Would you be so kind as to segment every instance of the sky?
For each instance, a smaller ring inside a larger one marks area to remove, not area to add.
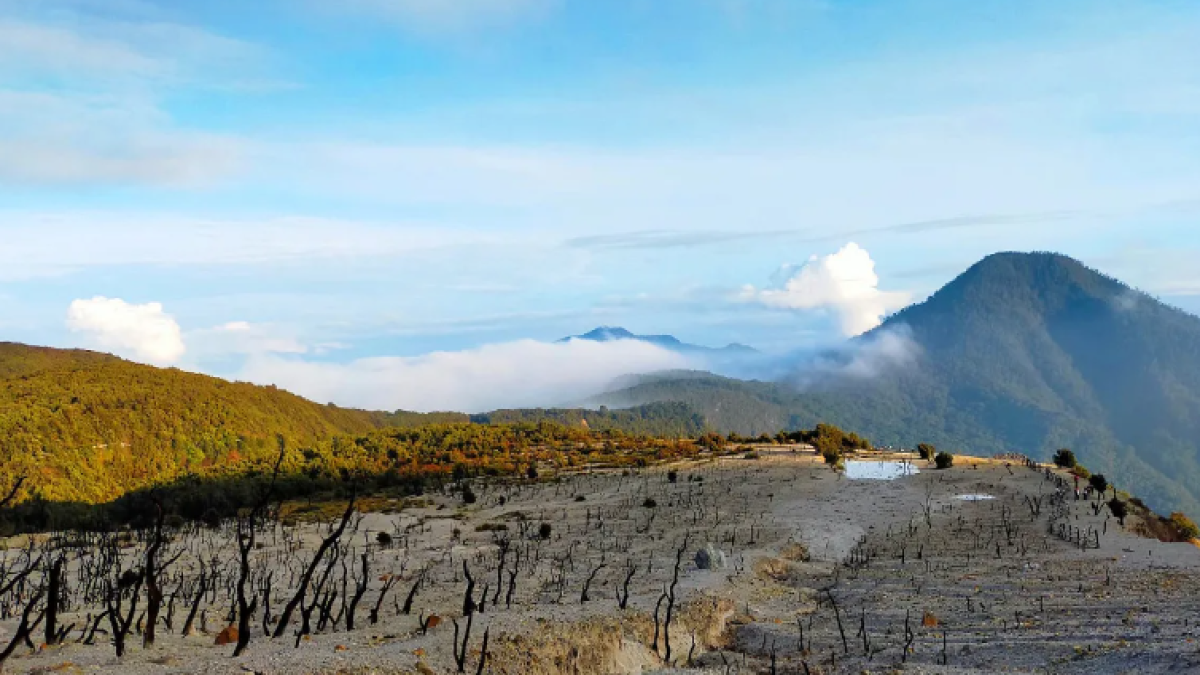
[[[99,349],[147,363],[284,386],[319,401],[376,408],[467,409],[566,403],[625,373],[704,365],[643,344],[584,345],[554,341],[605,324],[716,346],[739,341],[773,354],[837,344],[939,288],[980,258],[1002,249],[1064,252],[1181,308],[1200,312],[1200,49],[1200,4],[1191,1],[1023,0],[318,0],[0,0],[0,340]]]

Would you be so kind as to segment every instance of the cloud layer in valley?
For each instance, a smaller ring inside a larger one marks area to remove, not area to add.
[[[345,363],[326,363],[273,356],[251,358],[239,377],[258,383],[272,383],[316,401],[332,401],[348,406],[378,409],[402,409],[420,411],[448,410],[478,412],[507,407],[543,407],[569,404],[601,391],[614,380],[623,375],[693,367],[693,363],[684,356],[635,339],[604,342],[573,340],[563,343],[522,340],[454,352],[437,352],[415,357],[372,357]]]
[[[827,310],[835,314],[843,334],[847,336],[859,335],[879,326],[886,314],[904,307],[910,300],[909,293],[880,290],[874,262],[866,250],[854,243],[849,243],[837,252],[823,257],[813,256],[803,265],[785,265],[776,273],[771,287],[759,289],[749,285],[742,289],[741,299],[775,308],[800,311]]]
[[[97,297],[73,301],[67,313],[67,328],[81,336],[88,345],[128,358],[158,366],[175,365],[196,370],[209,370],[205,365],[236,357],[233,371],[221,374],[260,384],[274,384],[315,401],[368,409],[445,410],[476,412],[505,407],[543,407],[569,404],[600,392],[618,377],[670,369],[694,368],[703,365],[693,359],[646,342],[631,340],[600,342],[576,339],[552,343],[525,339],[458,351],[441,351],[413,357],[371,357],[342,362],[316,360],[329,345],[308,345],[277,327],[235,320],[212,328],[184,331],[160,303],[132,304],[118,298]]]

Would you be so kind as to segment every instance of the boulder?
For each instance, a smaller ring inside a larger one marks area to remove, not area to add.
[[[704,570],[724,569],[727,565],[726,556],[724,552],[716,548],[709,542],[695,554],[695,562],[698,568]]]
[[[230,625],[218,633],[215,640],[215,645],[220,646],[234,644],[238,641],[239,632],[236,626]]]

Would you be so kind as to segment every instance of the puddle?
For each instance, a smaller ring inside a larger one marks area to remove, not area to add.
[[[901,477],[919,473],[917,467],[908,462],[857,460],[845,461],[845,476],[852,480],[893,480]]]
[[[995,499],[994,496],[986,494],[964,494],[956,496],[956,499],[964,501],[982,501]]]

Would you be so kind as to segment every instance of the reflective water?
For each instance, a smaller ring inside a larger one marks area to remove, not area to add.
[[[965,501],[982,501],[995,499],[994,496],[986,494],[963,494],[956,497],[957,499]]]
[[[917,467],[909,462],[895,461],[861,460],[850,460],[845,462],[845,476],[852,480],[893,480],[900,477],[919,473]]]

